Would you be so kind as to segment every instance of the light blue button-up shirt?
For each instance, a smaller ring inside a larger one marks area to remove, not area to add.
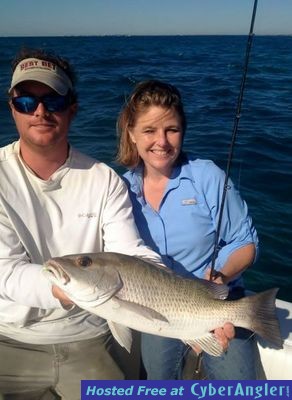
[[[175,167],[169,180],[158,211],[154,210],[145,200],[143,193],[143,169],[140,167],[126,173],[124,177],[128,185],[136,223],[141,236],[145,243],[161,255],[164,263],[170,268],[180,274],[185,275],[192,274],[203,279],[206,269],[210,267],[214,248],[214,244],[225,177],[225,173],[210,160],[193,159],[188,158],[183,164]],[[258,240],[256,231],[248,214],[247,205],[242,199],[231,181],[228,186],[220,232],[220,248],[215,265],[216,270],[220,270],[230,255],[237,249],[250,243],[254,243],[258,248]],[[239,284],[238,280],[232,284]]]

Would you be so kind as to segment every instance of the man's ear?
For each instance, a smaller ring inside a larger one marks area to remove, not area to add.
[[[13,118],[15,119],[15,109],[13,105],[11,99],[10,101],[9,99],[8,104],[10,108],[11,113]]]
[[[73,103],[75,104],[70,105],[71,117],[74,118],[77,113],[78,109],[78,103]]]

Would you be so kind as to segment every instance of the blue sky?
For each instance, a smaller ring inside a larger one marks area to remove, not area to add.
[[[77,35],[109,35],[120,34],[124,35],[165,34],[242,34],[248,33],[253,4],[253,0],[49,0],[45,1],[37,0],[0,0],[0,36],[39,36],[46,35],[50,36]],[[255,34],[292,34],[292,0],[258,0],[258,7],[255,28]]]

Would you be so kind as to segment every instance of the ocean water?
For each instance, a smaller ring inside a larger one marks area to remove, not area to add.
[[[73,145],[88,154],[108,163],[120,173],[124,170],[115,164],[116,140],[115,125],[117,116],[126,97],[138,81],[151,78],[158,78],[176,85],[180,90],[183,96],[188,123],[184,149],[202,158],[212,159],[225,170],[230,143],[243,68],[247,36],[164,36],[133,37],[115,36],[109,37],[50,37],[0,38],[0,147],[18,138],[7,104],[7,92],[10,76],[10,62],[21,46],[32,47],[42,47],[59,53],[72,61],[78,77],[79,111],[70,131],[70,140]],[[254,36],[241,115],[231,170],[231,176],[248,205],[259,235],[261,252],[257,263],[244,274],[247,287],[256,291],[279,286],[278,298],[292,301],[292,88],[292,36]]]

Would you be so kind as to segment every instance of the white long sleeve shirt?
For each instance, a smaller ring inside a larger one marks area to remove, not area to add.
[[[39,178],[26,166],[19,154],[19,141],[0,149],[0,334],[22,342],[43,344],[67,342],[91,338],[105,333],[108,329],[105,321],[76,307],[70,310],[64,310],[58,300],[53,297],[50,284],[41,272],[43,263],[51,257],[73,254],[106,251],[110,251],[145,257],[161,263],[160,257],[146,246],[140,238],[133,219],[131,205],[126,186],[111,168],[71,148],[67,161],[46,181]]]

